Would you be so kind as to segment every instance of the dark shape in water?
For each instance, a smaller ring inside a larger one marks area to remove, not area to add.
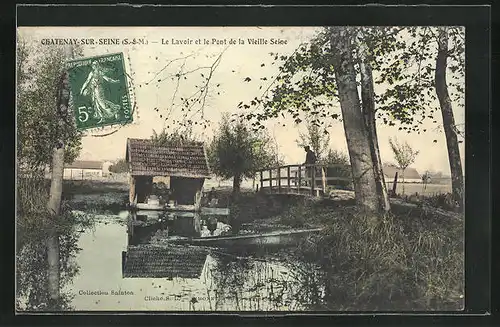
[[[193,247],[182,247],[151,245],[141,245],[137,246],[129,246],[126,252],[122,253],[122,274],[123,278],[167,278],[171,279],[175,277],[184,278],[199,278],[205,264],[207,256],[207,251],[201,248]]]

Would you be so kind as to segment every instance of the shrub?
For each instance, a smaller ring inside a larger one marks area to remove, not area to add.
[[[453,198],[453,197],[452,193],[441,193],[443,194],[438,194],[431,196],[425,197],[423,201],[425,204],[438,208],[451,211],[456,211],[460,209],[460,207]]]
[[[114,164],[109,167],[109,171],[113,173],[127,173],[129,170],[129,166],[126,160],[124,159],[120,159]]]

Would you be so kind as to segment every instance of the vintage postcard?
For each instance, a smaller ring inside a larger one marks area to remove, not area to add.
[[[239,311],[462,311],[464,304],[464,207],[465,29],[459,26],[211,27],[17,27],[17,152],[16,305],[17,313],[55,311]]]

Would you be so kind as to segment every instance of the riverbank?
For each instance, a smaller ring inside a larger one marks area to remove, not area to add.
[[[452,212],[442,212],[434,208],[424,210],[404,203],[393,204],[396,213],[379,216],[358,211],[353,205],[333,210],[325,207],[301,205],[294,207],[273,219],[281,224],[292,226],[323,226],[324,230],[320,234],[307,237],[299,247],[290,250],[290,257],[300,261],[304,260],[319,265],[324,273],[322,284],[325,288],[324,295],[319,302],[318,310],[365,310],[369,311],[422,310],[461,310],[464,305],[464,221],[460,215]],[[289,259],[292,267],[294,259]]]
[[[273,196],[250,192],[243,193],[233,200],[227,192],[220,197],[230,205],[233,221],[242,231],[266,232],[278,229],[307,228],[323,227],[322,233],[305,236],[301,245],[288,249],[281,257],[295,270],[300,270],[296,263],[308,262],[313,266],[320,266],[322,272],[311,282],[324,290],[317,298],[315,309],[320,310],[412,311],[419,310],[461,310],[464,306],[464,222],[462,214],[450,210],[434,197],[396,198],[391,198],[391,213],[383,215],[370,214],[360,211],[354,206],[353,195],[333,196],[329,199],[317,200],[291,195],[279,195]],[[303,275],[295,278],[306,278],[307,268]]]

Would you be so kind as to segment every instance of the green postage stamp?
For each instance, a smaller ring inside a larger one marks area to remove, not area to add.
[[[83,130],[100,127],[118,124],[126,124],[132,121],[132,113],[123,53],[116,53],[69,61],[68,67],[71,91],[73,102],[74,114],[76,121],[76,125],[79,130]]]

